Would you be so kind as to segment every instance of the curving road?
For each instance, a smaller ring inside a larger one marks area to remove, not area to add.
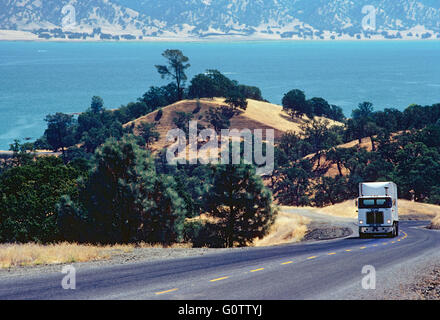
[[[274,247],[252,248],[201,257],[94,268],[79,268],[76,275],[76,290],[65,290],[61,288],[62,272],[41,276],[5,278],[0,280],[0,299],[157,299],[214,300],[307,299],[355,299],[367,293],[361,286],[363,265],[373,265],[377,271],[377,288],[383,288],[391,285],[397,268],[420,261],[437,251],[440,244],[440,232],[425,229],[426,222],[401,222],[401,233],[398,238],[360,239],[356,236],[343,239],[320,242],[292,244]]]

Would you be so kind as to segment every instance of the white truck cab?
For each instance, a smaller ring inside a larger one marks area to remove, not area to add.
[[[390,237],[397,237],[399,233],[398,198],[397,195],[397,187],[395,183],[391,182],[368,182],[359,184],[359,197],[356,201],[358,212],[359,235],[361,239],[371,235],[386,235]]]

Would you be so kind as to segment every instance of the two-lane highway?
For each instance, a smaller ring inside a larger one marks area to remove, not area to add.
[[[343,239],[320,242],[293,244],[273,247],[251,248],[210,255],[202,257],[139,263],[98,268],[78,268],[76,275],[76,290],[64,290],[60,282],[65,275],[61,273],[37,276],[7,278],[0,280],[0,299],[186,299],[190,300],[197,299],[244,299],[248,300],[261,299],[302,299],[351,298],[350,293],[361,289],[362,268],[367,265],[373,266],[377,271],[377,288],[389,284],[384,278],[388,275],[382,271],[391,267],[420,260],[440,247],[440,232],[425,229],[426,222],[401,222],[401,234],[396,238],[360,239],[356,236]]]

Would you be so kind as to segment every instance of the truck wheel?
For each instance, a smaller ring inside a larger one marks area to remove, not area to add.
[[[393,229],[391,233],[390,232],[390,237],[392,238],[396,237],[397,233],[396,225],[394,222],[393,227]]]

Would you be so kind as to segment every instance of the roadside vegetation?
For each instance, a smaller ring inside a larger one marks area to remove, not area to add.
[[[275,170],[271,176],[260,177],[252,164],[222,166],[201,164],[172,166],[167,164],[164,150],[157,150],[153,147],[160,139],[165,107],[185,99],[195,101],[192,110],[175,112],[172,119],[173,125],[188,134],[188,120],[199,120],[218,131],[229,128],[232,122],[248,109],[248,100],[265,101],[259,88],[242,84],[230,79],[217,70],[209,70],[188,80],[185,72],[190,66],[188,57],[178,50],[167,50],[163,54],[166,64],[156,66],[159,76],[172,81],[163,87],[150,87],[142,97],[115,110],[107,110],[101,97],[92,97],[90,107],[77,116],[58,113],[46,116],[47,127],[43,136],[32,143],[16,141],[11,146],[13,157],[0,161],[0,243],[27,243],[52,244],[64,242],[99,245],[87,259],[94,259],[107,252],[100,246],[148,244],[168,246],[178,243],[187,243],[201,247],[230,247],[256,244],[271,232],[284,235],[283,220],[276,220],[278,211],[275,204],[294,206],[325,206],[337,204],[356,196],[358,183],[364,181],[393,181],[398,185],[400,198],[440,205],[440,104],[429,106],[411,105],[403,111],[391,108],[376,112],[370,102],[360,103],[353,111],[350,118],[345,118],[341,108],[317,97],[307,98],[303,90],[293,89],[285,94],[282,103],[287,120],[300,124],[301,130],[284,132],[275,143]],[[203,113],[201,99],[215,100],[221,97],[223,102]],[[60,156],[35,157],[32,152],[37,149],[45,149],[59,152]],[[151,121],[138,123],[134,120],[154,113]],[[298,234],[285,237],[301,238],[301,229]],[[14,247],[2,247],[0,253],[9,250]],[[33,261],[49,261],[36,257]]]
[[[440,212],[434,219],[433,218],[429,227],[431,229],[435,229],[440,230]]]
[[[0,268],[6,268],[32,266],[43,265],[93,261],[107,259],[114,255],[133,251],[133,246],[127,245],[103,246],[81,245],[81,244],[62,242],[62,243],[41,245],[36,243],[16,244],[4,244],[0,245]]]

